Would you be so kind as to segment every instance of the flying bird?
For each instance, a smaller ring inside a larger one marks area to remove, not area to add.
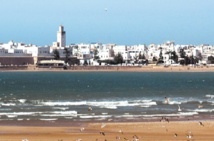
[[[178,104],[178,110],[180,113],[181,109],[180,106]]]
[[[199,125],[203,126],[205,125],[201,122],[199,122]]]

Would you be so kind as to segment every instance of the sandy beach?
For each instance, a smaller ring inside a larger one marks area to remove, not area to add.
[[[70,68],[66,69],[68,70],[59,69],[61,68],[56,69],[52,68],[51,69],[47,68],[37,68],[35,69],[29,68],[28,71],[74,71],[72,72],[79,71],[77,72],[83,71],[81,72],[88,71],[109,71],[107,72],[113,71],[117,71],[134,72],[214,72],[214,67],[202,66],[195,67],[191,66],[179,66],[173,67],[155,66],[75,66]]]
[[[114,141],[118,140],[141,141],[155,141],[163,140],[161,141],[172,140],[187,140],[214,141],[214,121],[203,121],[202,124],[204,125],[200,125],[198,121],[174,121],[169,123],[164,121],[165,122],[130,122],[108,123],[84,123],[79,125],[67,126],[0,126],[0,141],[20,141],[24,139],[28,139],[30,141]]]
[[[29,66],[24,68],[20,67],[0,67],[0,71],[2,72],[11,71],[34,71],[32,72],[38,71],[36,72],[43,71],[53,71],[58,72],[56,71],[71,72],[81,72],[88,71],[93,72],[93,71],[97,72],[98,71],[103,72],[101,71],[108,72],[112,72],[110,71],[116,72],[114,71],[133,72],[214,72],[214,67],[212,66],[168,66],[168,67],[152,65],[146,66],[71,66],[66,69],[66,70],[62,68],[39,68],[33,65],[31,65]]]

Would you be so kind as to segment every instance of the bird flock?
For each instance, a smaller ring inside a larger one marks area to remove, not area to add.
[[[133,141],[140,141],[140,139],[137,135],[133,135],[132,138],[128,138],[124,135],[124,131],[121,129],[119,129],[118,133],[119,134],[115,136],[115,140]],[[174,133],[174,138],[181,137],[181,136],[185,137],[186,136],[187,141],[191,141],[194,140],[194,137],[192,132],[188,130],[187,132],[182,135],[177,133]],[[107,134],[111,134],[108,132],[103,131],[105,130],[100,130],[99,133],[100,136],[106,137]],[[169,118],[165,117],[161,117],[160,122],[165,122],[169,123],[170,122]],[[166,104],[170,104],[170,102],[169,98],[165,97],[165,99],[164,103]],[[106,123],[101,123],[100,128],[100,129],[104,129],[106,127]],[[178,112],[181,112],[182,110],[179,104],[178,106],[177,104],[178,108]],[[80,127],[80,132],[84,132],[85,130],[85,129],[83,126],[81,129]],[[204,124],[200,121],[197,123],[201,126],[204,126]],[[94,141],[103,141],[103,139],[96,138],[96,140]],[[90,112],[92,111],[92,107],[88,107],[88,111]],[[201,108],[204,106],[201,104],[197,106],[199,107],[197,108]],[[83,141],[83,140],[79,138],[79,139],[75,140],[78,141]],[[169,131],[166,127],[166,132],[170,132]],[[107,141],[107,138],[105,138],[104,141]],[[142,140],[143,140],[142,136],[141,139]]]

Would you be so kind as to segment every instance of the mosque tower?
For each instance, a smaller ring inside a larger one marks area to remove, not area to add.
[[[66,32],[64,30],[64,26],[60,25],[59,27],[59,31],[57,33],[57,41],[59,45],[59,47],[65,47],[66,45]]]

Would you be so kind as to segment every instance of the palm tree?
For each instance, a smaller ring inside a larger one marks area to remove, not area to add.
[[[60,59],[60,55],[58,50],[56,49],[53,50],[53,55],[55,60],[59,60]]]
[[[70,55],[70,50],[69,52],[68,48],[64,48],[65,54],[65,63],[68,63]]]
[[[123,62],[123,57],[119,52],[114,58],[114,62],[117,64],[122,64]]]

